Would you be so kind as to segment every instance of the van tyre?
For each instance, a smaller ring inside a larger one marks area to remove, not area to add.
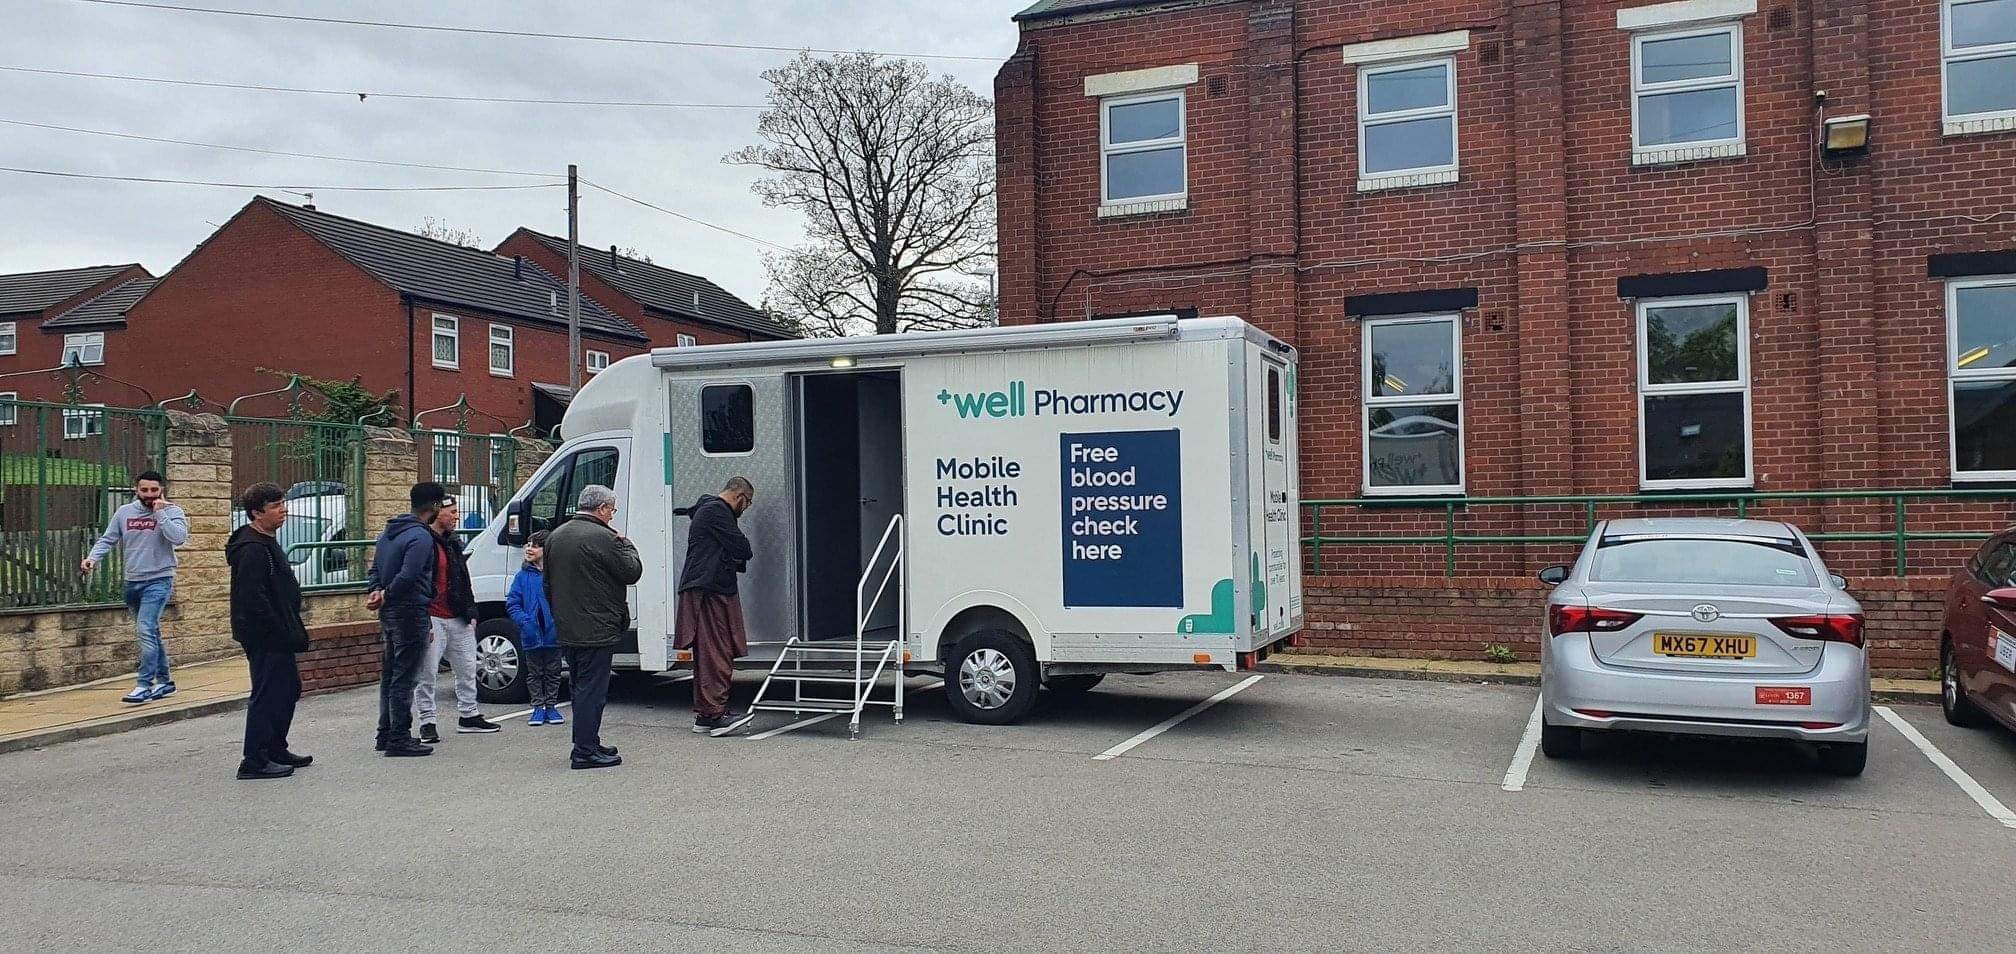
[[[961,720],[971,723],[995,725],[1013,724],[1023,718],[1033,706],[1042,680],[1040,670],[1030,645],[1014,634],[1003,630],[988,630],[972,634],[960,641],[949,660],[945,691],[951,707]]]
[[[515,625],[510,619],[500,617],[480,622],[477,627],[477,685],[479,701],[488,704],[520,704],[529,701],[529,690],[524,677],[524,657]]]
[[[1866,741],[1858,743],[1831,743],[1820,746],[1818,753],[1821,769],[1829,774],[1844,777],[1854,777],[1862,775],[1866,766],[1868,747]]]
[[[1557,726],[1543,722],[1541,733],[1541,752],[1550,759],[1566,759],[1573,758],[1581,754],[1583,746],[1583,733],[1581,729],[1569,726]]]
[[[1055,692],[1067,694],[1080,694],[1088,692],[1099,684],[1106,677],[1104,673],[1057,675],[1047,677],[1044,683],[1046,687]]]
[[[1971,728],[1985,724],[1983,714],[1967,697],[1954,656],[1950,638],[1941,642],[1941,707],[1945,718],[1952,725]]]

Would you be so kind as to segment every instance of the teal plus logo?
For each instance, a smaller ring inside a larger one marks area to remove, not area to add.
[[[1012,381],[1005,390],[981,392],[952,392],[944,389],[936,396],[941,405],[953,407],[961,419],[1018,417],[1028,414],[1027,386],[1024,381]]]

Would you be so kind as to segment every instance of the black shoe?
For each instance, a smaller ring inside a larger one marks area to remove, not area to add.
[[[714,720],[714,724],[708,730],[709,736],[718,737],[727,735],[739,730],[749,723],[754,717],[754,712],[740,713],[728,712]],[[696,723],[695,731],[700,731],[699,725]]]
[[[429,723],[421,726],[419,740],[421,744],[433,745],[441,743],[441,738],[435,724]]]
[[[501,726],[486,719],[480,714],[460,717],[456,732],[465,734],[488,733],[500,732]]]
[[[314,760],[312,756],[296,754],[286,750],[282,750],[269,756],[269,761],[296,768],[310,766]]]
[[[409,738],[402,740],[394,740],[388,744],[384,751],[385,757],[421,757],[433,754],[434,748]]]
[[[262,765],[256,766],[242,763],[237,772],[237,778],[241,780],[252,780],[282,778],[288,777],[295,773],[292,766],[271,761],[267,761]]]
[[[617,747],[608,745],[598,745],[598,750],[601,754],[614,757],[620,753]]]
[[[387,740],[380,738],[375,741],[374,750],[381,753],[387,751]]]
[[[594,755],[584,758],[577,756],[570,757],[570,768],[578,770],[602,768],[620,766],[623,760],[617,755],[598,752]]]
[[[693,733],[707,733],[729,724],[731,715],[725,713],[717,716],[696,716],[693,725]]]

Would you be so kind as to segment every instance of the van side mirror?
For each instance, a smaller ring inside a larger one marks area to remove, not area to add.
[[[1537,574],[1539,581],[1550,586],[1557,586],[1566,581],[1571,567],[1564,565],[1554,565],[1545,568]]]
[[[1849,585],[1849,580],[1840,574],[1830,572],[1829,576],[1832,583],[1836,588],[1845,591]]]
[[[505,523],[499,534],[499,542],[507,546],[522,547],[528,542],[530,534],[529,499],[513,500],[507,507]]]
[[[1991,590],[1981,598],[1983,603],[2005,610],[2016,612],[2016,587],[2005,587]]]

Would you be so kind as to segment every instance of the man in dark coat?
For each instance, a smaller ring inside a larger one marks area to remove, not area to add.
[[[736,579],[754,554],[751,545],[739,528],[738,519],[753,502],[753,487],[745,477],[734,477],[718,495],[704,495],[690,508],[674,512],[690,515],[686,558],[680,575],[675,625],[675,648],[693,650],[694,732],[725,736],[749,720],[727,711],[735,658],[749,652]]]
[[[592,484],[581,491],[576,515],[547,533],[545,586],[559,643],[571,673],[574,711],[570,764],[575,770],[611,767],[622,764],[615,748],[602,745],[599,732],[608,689],[613,652],[631,630],[626,591],[642,577],[642,564],[634,545],[610,525],[617,510],[615,493],[608,487]]]
[[[310,765],[313,757],[290,752],[287,737],[302,687],[295,655],[310,647],[303,620],[301,593],[290,562],[274,535],[289,515],[283,490],[274,483],[264,482],[249,486],[240,500],[249,521],[230,536],[225,549],[230,571],[230,608],[233,639],[242,645],[250,667],[251,685],[239,779],[271,779],[291,776],[296,768]]]
[[[377,539],[366,607],[378,611],[384,640],[376,748],[389,757],[428,756],[434,750],[412,737],[412,712],[415,690],[428,648],[431,631],[430,607],[436,594],[437,535],[431,526],[442,509],[453,501],[440,483],[424,482],[412,486],[409,497],[412,512],[392,518]]]

